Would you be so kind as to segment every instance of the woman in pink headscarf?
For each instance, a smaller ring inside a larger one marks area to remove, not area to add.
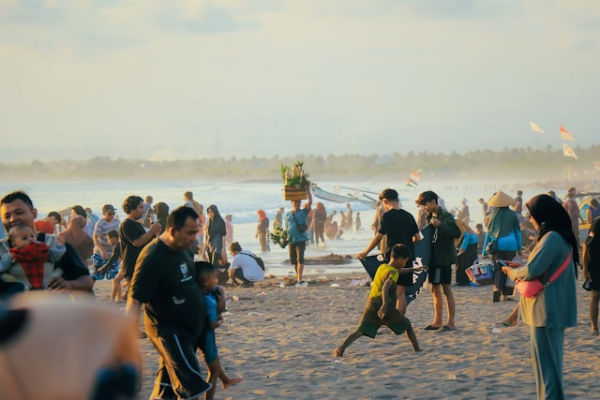
[[[261,252],[266,252],[270,251],[269,242],[268,237],[269,239],[269,224],[270,222],[264,210],[260,209],[262,210],[257,210],[258,219],[258,223],[255,238],[258,238],[261,248]]]
[[[86,219],[78,215],[72,218],[66,230],[60,233],[59,237],[63,239],[65,243],[69,244],[73,247],[80,258],[84,263],[93,256],[94,243],[92,238],[85,232],[84,228],[87,223]]]

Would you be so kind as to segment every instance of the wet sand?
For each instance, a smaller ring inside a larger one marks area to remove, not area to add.
[[[431,321],[433,313],[431,296],[427,288],[408,308],[407,316],[413,322],[423,353],[415,353],[405,335],[396,336],[383,326],[375,339],[360,337],[346,352],[343,358],[333,358],[333,351],[358,323],[369,291],[368,287],[349,286],[352,280],[366,278],[366,273],[332,275],[306,287],[280,287],[281,279],[271,279],[249,288],[227,288],[229,303],[225,324],[217,330],[217,342],[222,363],[231,376],[243,375],[244,381],[224,391],[219,385],[215,399],[450,399],[530,399],[535,397],[535,383],[529,355],[529,328],[521,323],[515,328],[504,328],[496,333],[492,332],[493,323],[500,320],[511,311],[516,302],[491,303],[491,288],[453,287],[457,303],[456,332],[423,331]],[[567,330],[565,335],[564,376],[567,399],[600,399],[600,360],[597,356],[600,338],[590,336],[587,315],[589,296],[578,284],[578,326]],[[157,354],[149,340],[139,340],[144,359],[143,381],[139,399],[147,399],[151,391],[157,362]],[[95,286],[98,296],[108,301],[110,282],[101,281]],[[335,282],[340,287],[330,287]]]

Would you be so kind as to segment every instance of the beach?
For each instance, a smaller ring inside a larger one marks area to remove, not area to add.
[[[530,399],[535,397],[535,382],[529,354],[529,328],[520,322],[518,327],[493,330],[493,324],[509,314],[516,302],[491,303],[491,287],[453,287],[457,303],[456,332],[423,331],[431,321],[433,312],[431,296],[427,287],[408,308],[407,315],[415,328],[423,353],[414,353],[405,335],[397,336],[383,326],[375,339],[360,337],[346,352],[343,358],[334,358],[333,351],[358,323],[369,292],[369,287],[350,286],[353,280],[367,278],[366,273],[351,273],[308,276],[310,283],[307,287],[280,286],[282,278],[271,278],[250,288],[226,288],[228,296],[228,312],[221,328],[217,329],[217,343],[222,364],[230,376],[244,376],[240,384],[225,390],[218,388],[215,399],[459,399]],[[598,338],[590,335],[588,312],[589,293],[583,290],[578,282],[578,327],[565,330],[564,377],[566,397],[570,399],[587,399],[600,398]],[[139,339],[144,361],[142,385],[138,398],[147,400],[152,389],[157,362],[157,353],[148,339]],[[108,302],[110,281],[98,281],[94,289],[101,300]],[[202,373],[207,373],[203,364]]]

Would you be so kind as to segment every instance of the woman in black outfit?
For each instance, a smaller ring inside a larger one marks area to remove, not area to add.
[[[205,235],[206,239],[205,243],[205,247],[209,262],[216,267],[222,267],[227,261],[227,257],[225,249],[223,245],[225,241],[226,231],[226,227],[224,219],[222,218],[216,205],[212,204],[207,209],[207,213],[209,218],[205,228]]]

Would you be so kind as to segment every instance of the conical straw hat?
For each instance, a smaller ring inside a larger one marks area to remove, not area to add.
[[[502,191],[498,191],[488,202],[488,205],[492,207],[508,207],[514,204],[515,200],[510,196]]]

